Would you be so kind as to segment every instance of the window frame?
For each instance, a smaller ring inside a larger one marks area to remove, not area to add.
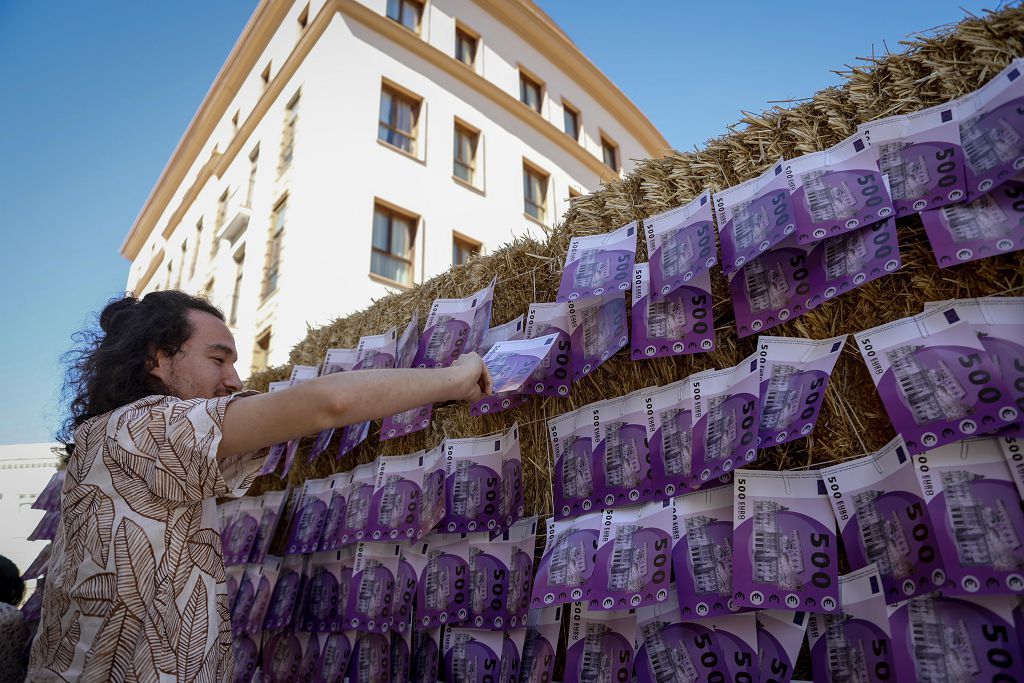
[[[416,284],[416,260],[417,254],[416,241],[419,235],[421,216],[379,198],[374,198],[371,226],[371,254],[369,276],[372,278],[392,286],[408,289]],[[409,283],[393,279],[373,270],[373,254],[379,254],[385,258],[403,262],[409,267]],[[391,252],[395,217],[403,218],[411,224],[411,233],[409,237],[409,257],[403,257]],[[374,244],[373,235],[374,225],[378,211],[388,216],[387,250],[381,249]]]
[[[251,208],[255,187],[260,155],[260,145],[258,142],[248,156],[249,162],[249,174],[247,180],[247,186],[245,206]]]
[[[385,17],[393,21],[407,30],[411,31],[417,35],[421,35],[424,15],[426,11],[426,2],[419,0],[397,0],[398,12],[397,17],[391,15],[390,12],[391,1],[385,0]],[[407,3],[417,5],[419,9],[415,28],[412,28],[402,21],[403,14]]]
[[[273,337],[272,332],[272,326],[269,326],[256,335],[253,346],[253,356],[250,368],[251,373],[261,372],[265,370],[269,367],[269,356]],[[262,361],[262,366],[257,366],[257,359],[258,355]]]
[[[420,149],[419,140],[420,124],[424,107],[424,98],[386,78],[381,81],[380,98],[378,104],[377,139],[379,143],[418,160]],[[413,105],[413,125],[409,134],[391,125],[391,121],[395,121],[397,109],[394,104],[396,100],[403,101],[407,104]],[[408,138],[411,142],[411,151],[381,137],[381,130],[382,126],[391,133]],[[384,96],[386,90],[390,94],[392,101],[388,124],[382,121],[380,113],[380,101]]]
[[[461,265],[465,263],[474,256],[479,256],[483,251],[483,246],[482,242],[471,238],[460,232],[452,230],[452,266]],[[455,261],[456,251],[459,247],[468,247],[468,251],[472,252],[466,260],[458,263]]]
[[[266,260],[261,287],[261,302],[268,300],[279,288],[281,257],[283,250],[283,238],[287,223],[288,195],[284,195],[275,205],[272,211],[267,247]],[[282,212],[283,208],[284,217],[278,226],[278,217]]]
[[[562,99],[563,115],[563,131],[570,138],[579,143],[581,140],[583,130],[582,121],[582,112],[570,102],[564,98]],[[565,124],[566,112],[571,112],[574,118],[576,129],[576,136],[570,135],[568,130],[565,129]]]
[[[601,160],[607,167],[618,173],[622,173],[622,164],[620,147],[617,142],[609,136],[604,131],[600,131],[600,138],[602,153]],[[606,146],[611,149],[613,157],[614,165],[608,163],[606,156]]]
[[[232,297],[228,322],[229,325],[234,326],[237,324],[240,295],[244,271],[243,271],[245,259],[245,250],[244,246],[233,256],[233,260],[235,267],[235,276],[233,282]]]
[[[477,63],[480,52],[481,42],[481,35],[469,28],[460,21],[456,21],[455,30],[455,47],[453,55],[456,60],[471,69],[477,71]],[[459,57],[460,39],[463,35],[472,42],[472,59],[467,62]]]
[[[297,124],[300,115],[301,87],[291,98],[285,108],[285,118],[278,158],[278,177],[291,167],[294,160]]]
[[[523,183],[524,215],[530,219],[545,225],[549,214],[549,202],[551,174],[523,157]],[[528,198],[526,190],[527,186],[526,177],[528,174],[533,175],[542,181],[539,185],[543,194],[540,204]],[[531,205],[539,209],[541,216],[539,217],[532,214],[527,207]]]
[[[521,65],[518,66],[519,78],[519,101],[526,106],[539,114],[543,113],[546,88],[544,82],[534,74]],[[525,98],[525,88],[526,82],[536,86],[538,91],[538,100],[536,108],[528,103]]]
[[[481,131],[458,117],[455,117],[453,127],[453,163],[452,174],[456,180],[476,188],[480,186],[477,180],[481,177],[479,166],[481,139]],[[456,155],[456,150],[460,149],[458,138],[460,132],[470,135],[473,141],[472,150],[472,157],[469,164],[461,162]],[[469,168],[469,178],[464,178],[456,172],[460,165]]]
[[[195,241],[190,262],[189,275],[190,280],[194,277],[197,269],[199,254],[202,247],[203,225],[203,217],[200,217],[195,226]]]

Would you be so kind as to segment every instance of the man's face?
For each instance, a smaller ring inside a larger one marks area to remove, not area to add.
[[[233,336],[223,321],[208,313],[192,309],[188,314],[193,333],[175,356],[169,357],[161,352],[157,352],[156,365],[150,372],[167,386],[169,394],[184,400],[195,398],[212,398],[229,395],[242,389],[241,381],[234,367],[237,357]]]

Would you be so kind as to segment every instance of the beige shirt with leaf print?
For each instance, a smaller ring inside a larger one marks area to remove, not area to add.
[[[219,461],[216,457],[226,407],[234,397],[184,400],[166,396],[149,396],[81,424],[75,434],[75,450],[68,463],[61,501],[61,520],[54,541],[45,587],[41,620],[31,652],[29,681],[222,681],[233,679],[230,620],[215,496],[241,495],[255,477],[267,451],[242,455]]]

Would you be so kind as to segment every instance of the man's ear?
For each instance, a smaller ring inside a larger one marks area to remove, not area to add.
[[[150,357],[147,362],[149,375],[155,379],[160,385],[167,386],[169,378],[171,365],[171,357],[162,351],[157,349]]]

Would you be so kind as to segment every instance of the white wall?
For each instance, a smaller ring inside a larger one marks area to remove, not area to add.
[[[24,572],[48,542],[26,540],[44,515],[43,511],[30,508],[56,470],[57,459],[49,449],[57,444],[38,444],[0,445],[0,519],[4,520],[0,534],[0,553],[14,562],[20,571]],[[30,580],[25,595],[26,599],[36,583]]]
[[[164,261],[145,289],[164,288],[167,262],[173,260],[178,270],[183,238],[195,249],[195,223],[203,217],[204,230],[195,277],[182,279],[182,289],[199,292],[212,274],[216,278],[212,300],[229,313],[234,276],[233,254],[244,245],[246,256],[236,335],[240,373],[247,376],[255,339],[268,325],[272,326],[271,365],[286,363],[290,348],[307,334],[307,325],[315,327],[358,310],[392,290],[369,275],[373,204],[376,197],[420,216],[415,279],[418,283],[450,268],[453,230],[482,243],[489,252],[522,233],[542,237],[542,229],[523,214],[522,167],[524,157],[550,174],[547,224],[551,226],[566,209],[570,185],[585,192],[596,188],[602,179],[586,164],[498,103],[343,13],[337,14],[232,162],[223,177],[210,179],[164,245],[159,235],[167,223],[159,222],[131,269],[129,288],[145,270],[152,250],[164,247]],[[432,0],[427,4],[421,37],[446,54],[454,54],[455,17],[482,36],[476,71],[518,99],[518,64],[545,81],[544,118],[561,132],[563,95],[582,112],[583,147],[600,159],[600,130],[619,144],[621,163],[644,156],[641,145],[572,80],[477,5],[465,0]],[[413,159],[376,141],[382,77],[424,98],[419,123],[419,159]],[[231,140],[235,110],[243,121],[262,90],[260,74],[269,59],[274,66],[272,76],[293,48],[298,32],[295,20],[305,3],[297,2],[213,133],[200,159],[215,147],[224,150]],[[225,189],[240,186],[244,194],[249,172],[249,154],[258,142],[261,150],[251,219],[244,235],[233,245],[222,244],[215,261],[208,260],[218,198]],[[477,192],[451,178],[454,117],[481,130]],[[287,191],[289,209],[277,292],[262,304],[260,298],[272,208]],[[286,105],[301,87],[301,102],[292,167],[282,179],[276,176]],[[188,182],[177,193],[160,221],[167,221]],[[383,15],[385,0],[359,0]],[[198,160],[188,177],[192,179],[202,165]],[[310,23],[319,6],[312,4]]]

